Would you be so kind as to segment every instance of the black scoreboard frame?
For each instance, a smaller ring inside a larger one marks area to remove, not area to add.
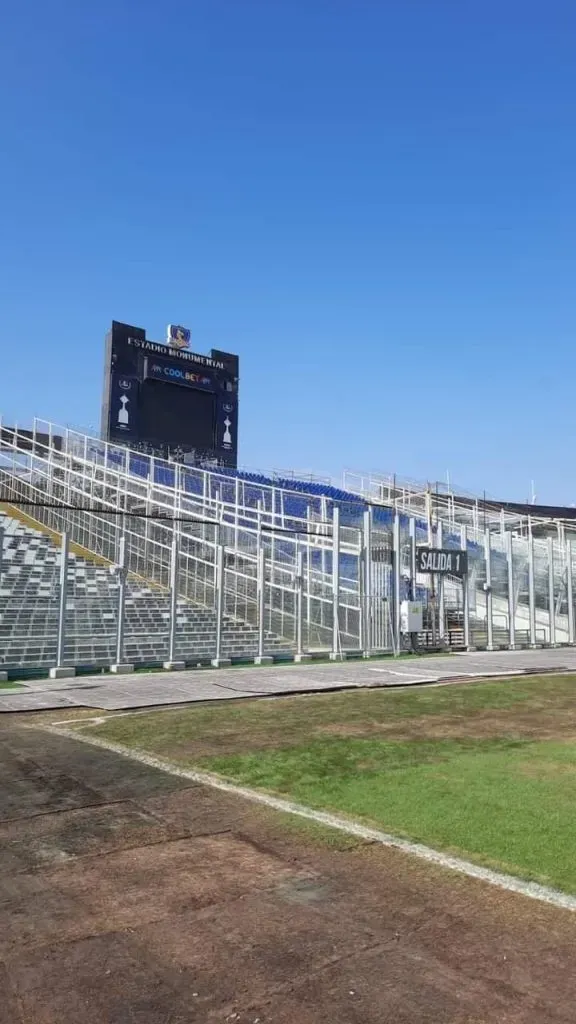
[[[187,350],[180,350],[147,339],[145,330],[113,320],[106,336],[104,378],[101,417],[101,433],[104,440],[167,458],[193,463],[209,463],[236,468],[238,460],[238,406],[239,360],[237,355],[213,349],[207,357]],[[154,402],[158,402],[158,421],[167,425],[174,407],[174,418],[169,430],[154,429]],[[187,404],[191,413],[186,416]]]

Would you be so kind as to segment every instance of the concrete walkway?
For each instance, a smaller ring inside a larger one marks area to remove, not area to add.
[[[563,671],[576,671],[576,648],[560,648],[529,651],[501,651],[403,659],[369,660],[344,663],[231,668],[142,673],[124,676],[100,675],[57,681],[46,680],[30,683],[21,691],[0,691],[0,712],[8,712],[80,707],[114,710],[173,704],[362,687],[415,685],[465,677],[473,678],[512,673]]]

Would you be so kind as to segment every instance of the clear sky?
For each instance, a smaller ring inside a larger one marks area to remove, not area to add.
[[[240,353],[240,459],[244,465],[337,472],[347,466],[433,480],[449,475],[464,487],[512,498],[526,498],[533,477],[539,499],[576,502],[574,467],[576,362],[576,6],[573,0],[282,0],[24,0],[4,5],[0,45],[1,132],[0,137],[0,412],[23,423],[36,415],[72,425],[99,425],[104,335],[112,317],[146,328],[149,338],[161,340],[169,320],[191,326],[195,351],[217,348]]]

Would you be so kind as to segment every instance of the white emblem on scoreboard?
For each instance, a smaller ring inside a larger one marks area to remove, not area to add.
[[[227,416],[224,422],[223,446],[227,448],[232,447],[232,436],[230,430],[232,424],[228,416]]]
[[[120,395],[120,406],[117,419],[118,423],[122,426],[129,426],[129,412],[127,408],[127,405],[129,401],[128,397],[125,395]]]

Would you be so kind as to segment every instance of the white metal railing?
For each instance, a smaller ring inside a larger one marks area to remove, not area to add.
[[[113,564],[118,560],[120,538],[124,536],[127,570],[163,588],[169,588],[172,535],[177,530],[180,563],[179,596],[213,608],[217,598],[217,551],[222,545],[227,556],[224,571],[224,614],[251,624],[258,620],[258,552],[265,551],[266,622],[268,630],[294,642],[297,634],[295,583],[300,558],[303,569],[302,585],[306,612],[305,632],[312,646],[329,647],[332,641],[333,592],[331,562],[333,542],[331,521],[323,516],[322,502],[296,491],[291,504],[284,489],[262,486],[256,501],[246,501],[245,481],[232,480],[207,471],[146,460],[146,477],[130,471],[139,454],[64,429],[61,452],[51,443],[59,430],[51,424],[36,420],[31,444],[25,444],[17,432],[2,441],[0,460],[3,496],[27,509],[32,516],[60,534],[66,531],[76,543]],[[339,592],[339,614],[345,646],[357,646],[360,640],[359,561],[361,545],[359,529],[342,528],[340,542],[341,551],[357,568],[349,579],[342,573]],[[182,489],[183,479],[195,472],[196,494]],[[159,482],[167,468],[175,475],[175,486]],[[39,438],[46,433],[48,443]]]
[[[169,463],[37,419],[30,439],[4,431],[0,448],[0,493],[59,534],[66,531],[75,542],[108,562],[117,563],[123,537],[127,570],[167,592],[171,586],[174,539],[177,543],[179,597],[222,613],[283,638],[295,649],[389,648],[399,620],[390,624],[389,598],[397,617],[401,580],[408,576],[422,595],[430,595],[430,578],[413,573],[411,552],[416,544],[435,543],[441,535],[443,546],[468,546],[470,566],[465,603],[461,583],[445,581],[446,599],[460,595],[464,615],[472,622],[507,622],[512,644],[514,631],[545,632],[549,642],[573,642],[573,530],[560,531],[557,539],[533,537],[533,528],[540,522],[533,516],[527,536],[518,531],[518,517],[503,513],[485,515],[477,502],[459,502],[455,495],[435,493],[396,478],[346,479],[347,491],[357,486],[358,500],[337,500],[320,485],[315,492]],[[378,525],[376,513],[381,506],[393,509],[399,534],[392,569],[392,527]],[[385,555],[385,564],[370,563],[372,548]],[[63,436],[62,451],[55,446],[54,437]]]
[[[522,536],[528,536],[536,527],[543,526],[550,527],[551,520],[529,513],[512,511],[498,506],[499,502],[490,495],[478,496],[461,489],[451,490],[446,483],[428,484],[389,474],[365,473],[349,470],[344,472],[343,485],[346,490],[372,503],[387,505],[406,514],[442,522],[451,530],[456,530],[465,525],[473,533],[474,539],[480,540],[486,529],[517,533]],[[576,522],[571,519],[554,519],[554,525],[558,533],[569,531],[576,535]]]

